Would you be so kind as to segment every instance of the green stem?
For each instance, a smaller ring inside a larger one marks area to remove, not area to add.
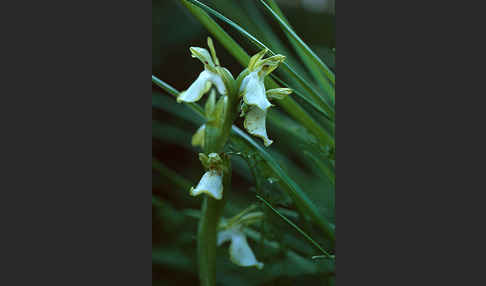
[[[198,258],[200,285],[203,286],[214,286],[216,279],[216,239],[219,216],[219,208],[220,210],[219,202],[211,197],[205,196],[202,206],[202,216],[199,222],[198,230],[197,243]]]
[[[198,225],[197,246],[200,286],[215,286],[216,276],[217,238],[217,232],[219,221],[225,202],[225,195],[223,195],[223,200],[217,200],[207,196],[204,197],[201,209],[201,218]],[[229,158],[223,155],[223,160],[228,169],[223,173],[223,191],[227,193],[229,191],[231,182],[231,168]],[[205,150],[210,148],[205,147]]]
[[[215,286],[216,276],[217,238],[217,233],[219,221],[225,202],[225,197],[223,194],[223,200],[216,200],[208,196],[204,197],[202,205],[201,218],[198,227],[197,244],[200,286]],[[223,155],[224,164],[229,168],[224,172],[223,179],[223,189],[226,193],[229,191],[231,182],[231,167],[229,164],[229,159]]]
[[[230,160],[226,154],[222,153],[225,145],[228,140],[232,124],[236,117],[238,104],[237,97],[237,91],[235,85],[234,80],[223,77],[227,91],[227,104],[221,119],[210,120],[206,122],[205,133],[205,142],[203,147],[205,154],[218,153],[221,157],[224,165],[223,172],[223,200],[218,200],[205,195],[202,206],[202,216],[199,223],[198,230],[197,244],[200,286],[216,286],[216,271],[217,233],[220,216],[224,206],[226,195],[224,194],[229,192],[231,184],[231,167]]]

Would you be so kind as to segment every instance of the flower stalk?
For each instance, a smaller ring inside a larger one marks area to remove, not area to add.
[[[195,133],[191,143],[195,146],[201,146],[204,152],[199,154],[199,158],[206,171],[196,187],[191,187],[190,192],[191,196],[198,196],[204,194],[201,217],[198,227],[197,244],[199,275],[201,286],[214,286],[216,281],[216,255],[217,245],[231,240],[230,250],[232,262],[240,266],[254,266],[259,269],[263,268],[263,263],[257,261],[246,240],[246,236],[241,232],[243,224],[236,224],[231,227],[223,225],[224,231],[220,232],[218,240],[218,226],[220,226],[220,218],[225,201],[224,193],[230,189],[231,179],[231,166],[229,156],[222,151],[229,138],[232,124],[237,118],[241,107],[241,116],[245,116],[244,127],[250,134],[261,138],[267,148],[273,141],[267,137],[265,122],[268,108],[272,106],[269,99],[281,99],[292,92],[290,89],[274,89],[266,91],[263,79],[280,65],[286,59],[282,54],[263,59],[268,50],[264,49],[251,58],[248,67],[235,79],[227,69],[220,66],[212,40],[208,37],[207,42],[210,51],[199,47],[189,47],[192,57],[199,59],[205,68],[188,88],[177,96],[177,102],[193,103],[199,101],[205,94],[209,93],[204,110],[206,121]]]
[[[237,116],[238,100],[234,78],[228,70],[220,66],[212,40],[208,37],[207,42],[210,51],[197,47],[190,47],[192,56],[199,59],[204,64],[204,70],[187,90],[179,94],[178,101],[187,103],[196,102],[209,92],[209,96],[205,106],[206,123],[199,128],[192,140],[193,145],[202,147],[204,152],[199,154],[199,159],[206,170],[198,185],[190,189],[190,194],[194,196],[205,194],[202,203],[202,215],[198,225],[197,244],[198,261],[200,285],[205,286],[216,286],[216,266],[217,232],[221,214],[225,201],[224,191],[229,191],[231,183],[231,167],[229,157],[223,153],[223,149],[229,137],[232,123]],[[216,100],[216,93],[220,96]]]

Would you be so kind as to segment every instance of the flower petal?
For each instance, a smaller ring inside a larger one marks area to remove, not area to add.
[[[286,57],[282,55],[278,54],[260,61],[257,66],[261,66],[260,73],[262,77],[266,76],[272,72],[274,70],[284,61]]]
[[[215,86],[218,91],[221,95],[226,95],[226,88],[224,83],[220,75],[211,72],[211,78],[209,79]]]
[[[192,55],[192,57],[197,58],[205,65],[215,66],[214,65],[214,64],[210,54],[206,49],[198,47],[191,47],[189,48]]]
[[[246,236],[241,232],[234,232],[231,240],[231,244],[229,250],[230,257],[231,261],[237,265],[245,267],[249,267],[253,266],[259,269],[263,269],[263,264],[257,260],[246,239]]]
[[[182,92],[177,99],[178,102],[196,102],[211,88],[211,84],[215,85],[219,93],[224,94],[226,93],[226,89],[222,79],[219,75],[208,70],[204,70],[186,91]]]
[[[224,243],[231,240],[232,238],[236,233],[234,229],[229,229],[227,230],[219,231],[217,235],[217,245],[219,246]]]
[[[258,71],[255,71],[248,74],[243,80],[240,87],[240,91],[243,95],[244,102],[249,105],[253,105],[258,106],[261,110],[265,110],[271,106],[271,104],[268,100],[266,96],[265,88],[263,78],[258,76]]]
[[[203,176],[199,182],[196,188],[191,187],[190,191],[190,195],[195,196],[199,195],[204,193],[218,200],[222,199],[223,192],[222,175],[221,173],[215,170],[208,170]]]
[[[257,68],[257,64],[264,56],[268,51],[267,47],[256,54],[251,57],[250,60],[248,64],[248,69],[251,71],[255,70]]]
[[[245,117],[244,124],[245,129],[252,135],[259,137],[264,140],[265,147],[267,147],[274,142],[268,138],[266,130],[266,118],[267,110],[264,111],[256,107],[252,107]]]

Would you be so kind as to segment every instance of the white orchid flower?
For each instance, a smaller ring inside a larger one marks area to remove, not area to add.
[[[257,71],[250,72],[243,80],[240,87],[240,91],[243,95],[244,102],[249,105],[254,105],[261,109],[261,110],[265,110],[271,106],[271,104],[268,100],[266,96],[264,83],[263,76],[259,75],[259,70],[255,70]]]
[[[279,64],[285,60],[285,56],[281,55],[276,55],[263,60],[262,59],[267,51],[266,49],[253,56],[250,60],[248,67],[248,74],[243,79],[240,86],[240,92],[243,96],[243,99],[246,104],[258,106],[261,110],[265,110],[271,106],[271,104],[268,100],[266,95],[264,83],[264,78],[280,65]]]
[[[226,87],[222,75],[223,74],[232,78],[231,74],[227,69],[220,67],[219,60],[217,57],[212,40],[208,36],[207,42],[211,52],[203,48],[197,47],[190,47],[191,56],[200,60],[204,66],[204,71],[201,72],[196,80],[190,85],[188,89],[180,93],[177,99],[177,102],[196,102],[205,94],[210,90],[213,85],[221,95],[226,95],[227,93]]]
[[[225,220],[223,219],[220,225],[220,230],[217,236],[217,245],[219,246],[228,241],[230,241],[229,253],[231,261],[238,266],[247,267],[255,267],[258,269],[262,269],[264,265],[263,263],[258,261],[249,245],[245,234],[243,230],[245,226],[260,220],[262,219],[264,213],[258,212],[248,213],[251,209],[251,207],[229,220]]]
[[[239,91],[241,96],[243,97],[244,104],[248,106],[248,110],[244,123],[245,129],[252,135],[262,138],[264,142],[265,147],[268,147],[273,141],[268,138],[265,125],[267,112],[268,108],[272,106],[267,96],[267,92],[265,89],[264,78],[279,66],[279,64],[285,60],[285,56],[281,55],[277,55],[264,59],[262,59],[265,54],[268,50],[265,49],[253,56],[250,60],[246,74],[242,80]]]
[[[246,114],[244,122],[244,126],[247,131],[251,134],[255,136],[260,137],[264,142],[264,146],[267,147],[273,143],[273,140],[269,139],[266,130],[266,120],[267,110],[262,110],[256,106],[252,106]],[[282,99],[286,96],[293,92],[288,88],[278,88],[266,91],[266,94],[269,99]]]
[[[209,170],[203,175],[196,188],[191,187],[190,191],[190,195],[195,196],[202,194],[206,194],[212,197],[217,200],[221,200],[223,195],[223,184],[222,182],[223,176],[222,172],[215,170]]]
[[[229,249],[230,259],[233,263],[239,266],[246,267],[255,267],[259,269],[262,269],[264,265],[262,262],[257,261],[255,256],[247,241],[246,236],[243,232],[237,229],[230,229],[218,233],[218,246],[222,244],[227,241],[231,241]]]
[[[199,153],[199,158],[204,167],[209,170],[204,173],[196,188],[192,187],[190,189],[190,196],[197,196],[201,194],[206,194],[217,200],[221,200],[223,196],[223,161],[220,156],[216,153],[211,153],[207,155],[203,153]]]
[[[178,102],[195,102],[199,100],[203,95],[209,91],[212,85],[214,85],[220,94],[226,94],[226,88],[223,81],[222,77],[217,72],[213,61],[210,54],[206,49],[197,47],[190,47],[192,57],[198,58],[204,65],[204,71],[201,72],[198,77],[189,87],[186,91],[181,92],[177,99]]]

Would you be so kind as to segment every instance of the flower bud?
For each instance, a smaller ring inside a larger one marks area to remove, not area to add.
[[[270,100],[274,100],[275,99],[280,100],[284,99],[287,95],[290,95],[293,91],[292,89],[288,88],[278,88],[274,89],[271,89],[266,91],[267,98]]]
[[[204,147],[205,129],[205,124],[202,124],[193,136],[191,142],[191,143],[193,146],[197,146]]]

